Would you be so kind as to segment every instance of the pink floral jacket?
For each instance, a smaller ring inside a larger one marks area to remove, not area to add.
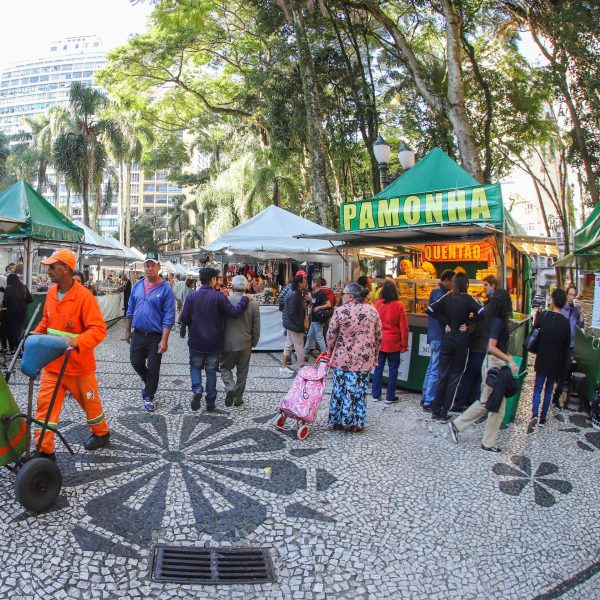
[[[353,301],[336,308],[330,322],[327,338],[327,351],[330,358],[329,366],[347,371],[371,371],[377,363],[378,353],[382,340],[382,324],[377,310],[371,304],[362,304]]]

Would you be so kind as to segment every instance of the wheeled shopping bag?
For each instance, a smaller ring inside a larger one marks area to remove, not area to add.
[[[327,377],[328,367],[328,359],[326,354],[322,353],[312,366],[304,366],[298,372],[288,392],[279,404],[277,413],[272,422],[273,426],[282,431],[289,431],[297,427],[297,437],[301,440],[305,440],[309,433],[309,425],[315,422],[318,410],[323,399]]]

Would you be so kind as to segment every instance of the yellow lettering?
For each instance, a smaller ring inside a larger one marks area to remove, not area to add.
[[[434,258],[437,260],[441,259],[440,258],[440,246],[434,246]]]
[[[356,204],[351,203],[343,205],[343,217],[344,231],[351,231],[352,220],[356,218],[357,212]]]
[[[426,223],[439,222],[439,223],[443,222],[443,213],[442,209],[443,205],[443,193],[437,193],[433,194],[426,194],[425,199],[425,211]]]
[[[432,257],[431,247],[430,246],[426,246],[425,249],[425,256],[428,261],[430,261]]]
[[[466,190],[456,190],[448,192],[448,216],[450,221],[467,221],[466,202]]]
[[[457,254],[458,254],[457,258],[460,260],[464,258],[464,244],[458,244],[457,247]]]
[[[476,260],[480,260],[481,256],[481,248],[479,244],[476,244],[473,248],[473,258]]]
[[[378,227],[382,228],[387,227],[399,227],[399,198],[392,198],[390,199],[382,199],[378,201]]]
[[[471,248],[470,244],[465,244],[465,260],[471,260],[472,256],[471,252]]]
[[[449,259],[455,259],[456,257],[456,246],[452,245],[449,248]]]
[[[420,197],[415,195],[407,196],[404,202],[403,213],[404,219],[407,225],[417,225],[420,220],[420,207],[421,201]]]
[[[487,198],[485,188],[481,187],[473,189],[472,193],[471,212],[471,220],[484,219],[491,219],[491,214]]]
[[[359,230],[367,229],[371,229],[375,228],[375,224],[373,216],[372,202],[363,202],[360,209],[359,226]]]

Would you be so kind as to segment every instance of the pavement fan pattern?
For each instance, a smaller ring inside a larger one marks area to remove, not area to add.
[[[481,451],[482,424],[464,433],[458,446],[451,443],[445,426],[434,424],[419,406],[420,395],[401,391],[398,405],[368,400],[366,430],[359,434],[329,431],[326,427],[330,382],[317,421],[306,440],[276,430],[269,424],[292,379],[279,373],[277,353],[254,353],[243,407],[225,408],[221,378],[216,413],[192,412],[186,343],[174,332],[162,366],[156,413],[143,412],[140,380],[130,366],[122,321],[109,329],[108,337],[97,350],[99,387],[112,434],[109,448],[87,453],[82,446],[89,433],[83,415],[73,399],[66,399],[60,426],[76,453],[71,457],[59,443],[56,451],[64,485],[57,505],[40,516],[23,510],[14,498],[14,476],[5,469],[0,477],[0,549],[2,564],[0,599],[167,598],[421,599],[600,598],[600,434],[585,415],[570,411],[552,412],[546,427],[528,435],[525,431],[531,405],[532,377],[527,378],[515,422],[499,434],[500,455]],[[270,548],[277,582],[255,585],[206,586],[153,582],[151,575],[153,548],[157,543],[211,547],[254,546]],[[21,408],[26,405],[27,380],[16,373],[10,386]]]

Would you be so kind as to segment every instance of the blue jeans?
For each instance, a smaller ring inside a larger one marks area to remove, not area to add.
[[[542,394],[542,389],[545,383],[544,395],[541,415],[541,419],[545,420],[546,419],[550,403],[555,382],[555,375],[550,376],[542,373],[536,373],[534,388],[532,417],[537,417],[539,412],[539,407]]]
[[[326,352],[326,345],[323,333],[323,323],[311,321],[306,340],[304,348],[305,353],[309,353],[308,352],[312,343],[315,338],[318,346],[321,352]]]
[[[423,404],[426,406],[431,405],[434,400],[439,372],[440,353],[441,345],[441,340],[434,340],[429,343],[431,351],[431,355],[428,367],[424,378],[423,387]]]
[[[206,406],[214,406],[217,394],[216,385],[216,375],[218,367],[219,357],[219,353],[199,353],[190,350],[189,358],[190,372],[193,393],[203,393],[204,389],[202,383],[202,370],[206,369]]]
[[[397,379],[400,362],[400,352],[394,352],[388,353],[380,351],[378,355],[378,363],[373,372],[372,391],[373,398],[380,398],[382,393],[382,376],[386,360],[387,360],[389,369],[386,396],[386,400],[393,400],[395,397]]]

